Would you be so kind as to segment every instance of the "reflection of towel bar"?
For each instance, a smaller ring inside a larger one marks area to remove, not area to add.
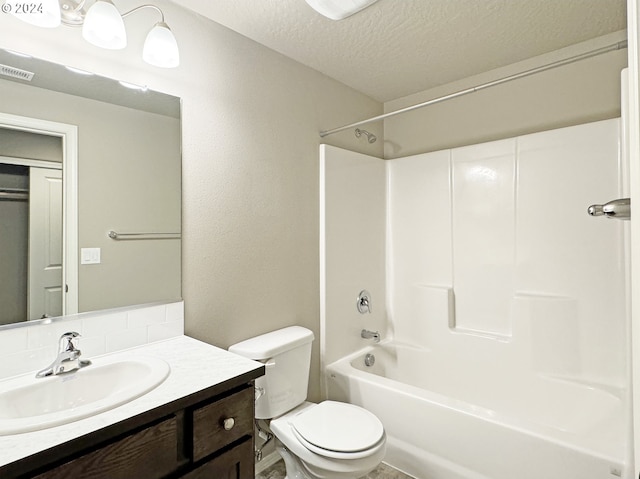
[[[4,188],[0,188],[0,200],[17,201],[28,201],[29,197],[29,189],[18,189]]]
[[[156,239],[181,239],[181,233],[118,233],[112,230],[108,232],[108,237],[115,240],[133,240]]]

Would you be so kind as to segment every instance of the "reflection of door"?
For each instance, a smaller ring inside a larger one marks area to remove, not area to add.
[[[63,250],[62,235],[62,203],[63,195],[61,170],[30,167],[29,229],[29,262],[28,319],[37,319],[62,315],[63,286],[62,281],[62,254]]]
[[[48,136],[57,137],[62,146],[61,153],[61,162],[50,158],[28,159],[33,156],[30,150],[26,152],[18,148],[23,153],[19,154],[9,152],[8,156],[0,150],[0,163],[50,169],[55,162],[62,171],[62,175],[64,179],[62,187],[62,205],[64,224],[60,224],[62,231],[62,248],[61,252],[62,260],[62,274],[63,278],[58,287],[61,292],[62,314],[73,314],[78,312],[78,233],[77,194],[78,130],[77,126],[73,125],[26,117],[13,115],[0,112],[0,129],[34,133],[37,136]],[[21,144],[1,141],[0,146],[5,147],[9,144],[16,146]],[[38,318],[42,316],[43,312],[39,314],[32,313],[28,318]],[[30,140],[22,144],[32,145]],[[36,294],[28,292],[29,297]],[[46,303],[44,297],[41,303]],[[55,310],[51,304],[51,311]]]

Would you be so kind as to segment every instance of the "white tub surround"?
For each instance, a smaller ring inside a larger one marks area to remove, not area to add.
[[[322,362],[326,364],[346,355],[365,344],[361,336],[361,329],[382,331],[386,324],[385,255],[385,162],[378,158],[345,150],[328,145],[320,145],[320,309],[321,323],[325,329],[320,339]],[[370,293],[371,304],[370,313],[360,313],[356,306],[357,296],[364,289]]]
[[[249,382],[263,373],[263,365],[186,336],[180,336],[174,338],[145,345],[106,355],[113,360],[126,360],[137,356],[158,358],[167,362],[171,370],[170,374],[159,386],[142,396],[130,402],[100,414],[73,422],[43,430],[7,436],[0,436],[0,476],[3,467],[7,465],[41,452],[135,417],[144,415],[175,401],[207,391],[232,387]]]
[[[515,382],[522,376],[545,374],[618,389],[626,384],[625,334],[626,316],[624,233],[626,222],[587,215],[588,205],[623,197],[618,118],[614,119],[389,161],[389,242],[388,246],[391,326],[396,340],[436,350],[444,362],[464,376],[482,382]],[[483,337],[471,347],[469,336]]]
[[[324,215],[325,244],[339,244],[345,230],[350,232],[344,247],[352,252],[386,241],[386,264],[374,272],[386,278],[386,305],[378,303],[378,314],[388,316],[380,345],[372,347],[377,363],[371,368],[361,367],[368,342],[362,339],[346,354],[347,338],[367,320],[354,315],[349,299],[353,294],[346,278],[375,283],[379,278],[360,278],[352,260],[336,262],[326,247],[325,280],[335,293],[324,295],[323,343],[341,345],[341,350],[326,348],[326,389],[330,399],[346,400],[368,408],[382,419],[391,444],[385,461],[421,479],[539,479],[630,477],[627,463],[629,408],[627,337],[628,333],[625,238],[629,223],[587,215],[587,206],[625,197],[623,160],[620,155],[619,118],[491,142],[386,161],[386,238],[371,237],[372,229],[346,230],[344,210],[353,213],[361,184],[348,185],[336,194],[344,203]],[[343,156],[355,161],[361,154],[325,149],[327,171]],[[374,170],[376,163],[369,160],[360,167]],[[374,197],[370,181],[362,193]]]

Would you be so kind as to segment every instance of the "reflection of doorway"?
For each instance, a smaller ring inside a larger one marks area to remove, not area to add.
[[[40,176],[40,187],[33,185],[34,189],[41,192],[29,192],[29,196],[43,195],[49,198],[48,202],[41,204],[39,213],[34,211],[34,216],[39,217],[37,226],[32,224],[29,229],[39,233],[41,239],[31,238],[27,241],[31,250],[39,249],[40,261],[47,262],[38,268],[41,272],[29,275],[33,277],[41,276],[32,289],[38,292],[29,292],[28,308],[34,310],[13,320],[39,319],[42,315],[55,316],[77,313],[78,304],[78,268],[77,195],[77,165],[78,133],[77,126],[43,120],[0,113],[0,130],[13,131],[19,136],[24,134],[57,140],[62,148],[58,165],[53,165],[51,161],[24,159],[25,155],[0,156],[0,163],[25,166],[32,171],[34,178]],[[57,172],[53,176],[50,173],[52,165]],[[31,140],[26,140],[21,143],[32,145]],[[28,291],[26,282],[23,282],[23,290]],[[44,169],[44,175],[35,172]],[[3,278],[7,285],[10,278]],[[47,237],[54,241],[45,241]],[[55,226],[53,219],[57,218]],[[30,264],[36,261],[28,260]],[[55,201],[50,200],[57,197]]]
[[[62,202],[63,194],[61,169],[50,169],[31,167],[29,174],[29,232],[28,315],[28,319],[40,319],[46,317],[55,317],[63,314],[62,300],[63,296],[62,254],[63,250],[62,226],[63,222]]]
[[[62,163],[15,158],[0,157],[0,246],[0,276],[2,280],[0,291],[0,324],[59,316],[63,313],[62,303],[63,297],[62,255],[63,249],[62,224]],[[31,164],[41,164],[45,166],[28,166]]]
[[[0,164],[0,276],[2,285],[0,289],[0,324],[5,324],[17,321],[24,321],[27,317],[28,224],[29,206],[28,202],[29,168],[24,166]]]

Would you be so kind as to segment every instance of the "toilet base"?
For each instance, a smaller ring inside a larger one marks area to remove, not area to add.
[[[285,472],[286,474],[284,479],[316,479],[310,476],[305,472],[299,459],[286,448],[280,441],[276,440],[276,450],[280,455],[284,461],[285,465]]]
[[[369,471],[361,471],[356,475],[349,473],[315,469],[311,470],[276,437],[276,450],[280,455],[284,461],[285,465],[286,473],[285,479],[359,479],[375,468],[375,464]]]

